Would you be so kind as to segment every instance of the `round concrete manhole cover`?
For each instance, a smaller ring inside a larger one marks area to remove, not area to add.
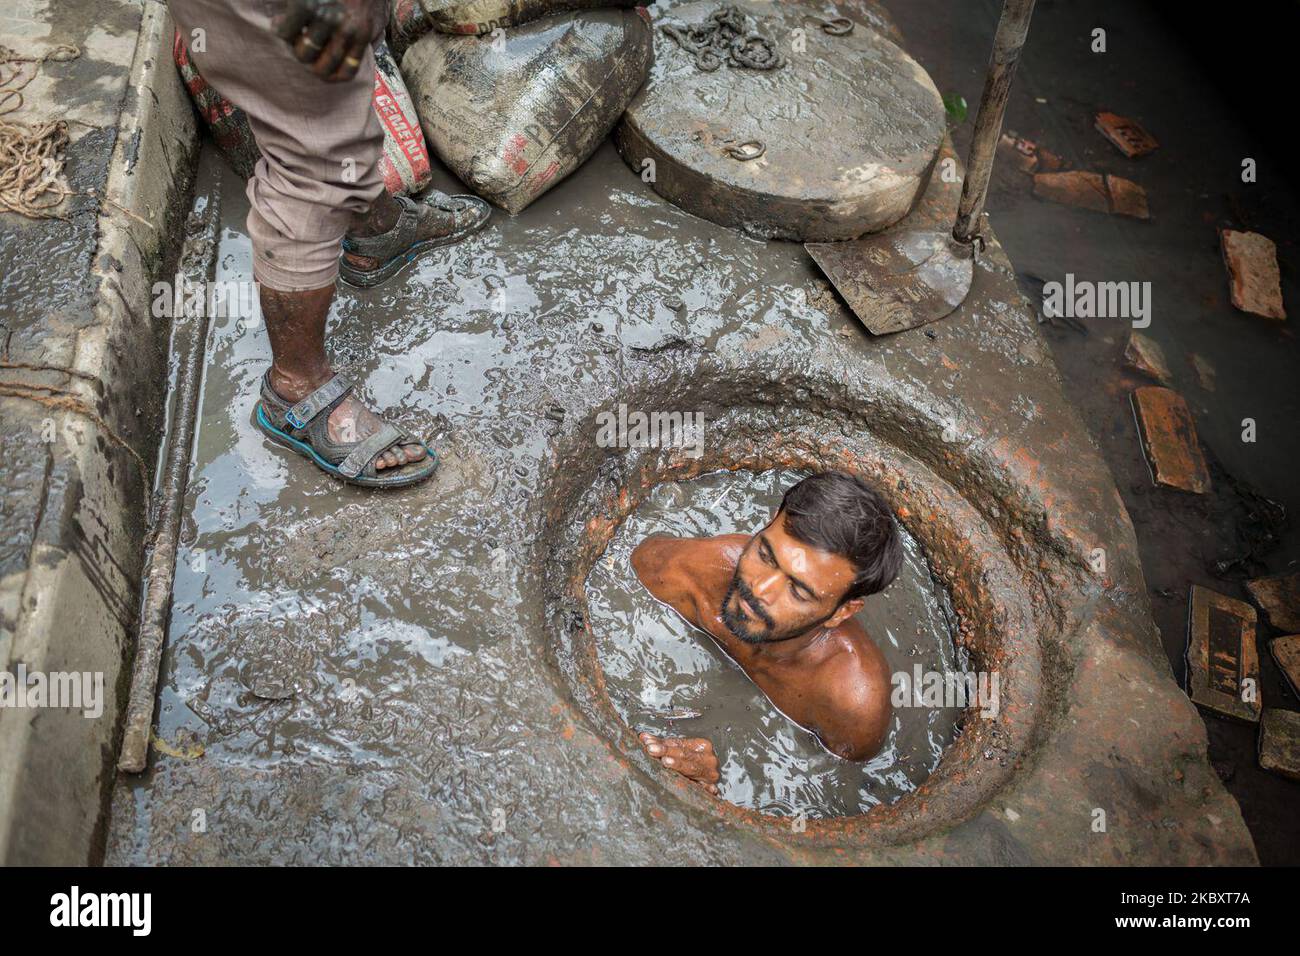
[[[631,103],[616,133],[623,159],[661,195],[689,212],[760,236],[807,241],[845,240],[885,228],[905,216],[926,180],[946,130],[942,97],[923,68],[869,25],[859,10],[827,4],[739,2],[723,4],[709,0],[675,7],[654,20],[655,63],[649,81]],[[698,48],[712,33],[718,56]],[[731,55],[727,38],[741,45],[739,58]],[[768,55],[780,65],[760,68]]]

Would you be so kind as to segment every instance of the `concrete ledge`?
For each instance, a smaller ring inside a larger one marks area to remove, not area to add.
[[[6,567],[0,582],[0,661],[11,674],[21,662],[29,672],[102,672],[106,694],[102,716],[89,720],[75,709],[0,709],[0,862],[7,864],[86,864],[102,855],[102,817],[113,779],[112,766],[138,600],[139,579],[165,390],[166,326],[150,316],[151,284],[165,275],[190,181],[198,141],[192,110],[171,60],[172,25],[164,4],[151,0],[142,7],[122,2],[114,25],[121,33],[92,57],[93,38],[79,38],[88,80],[116,91],[118,108],[107,110],[106,126],[82,139],[116,130],[104,184],[90,195],[99,208],[90,276],[74,258],[48,260],[40,265],[52,284],[68,269],[72,281],[88,281],[89,315],[72,324],[38,318],[31,339],[39,344],[39,356],[7,353],[6,381],[61,390],[71,400],[57,407],[24,398],[5,399],[6,437],[21,441],[14,451],[30,451],[41,467],[5,477],[7,494],[17,477],[34,509],[25,567]],[[65,94],[56,83],[41,106],[57,115]],[[124,41],[132,16],[138,16],[138,35],[133,48]],[[134,56],[117,64],[103,58],[131,48]],[[33,24],[54,15],[32,8]]]

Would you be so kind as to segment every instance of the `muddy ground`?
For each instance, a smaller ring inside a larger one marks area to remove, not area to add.
[[[120,782],[113,799],[107,862],[771,862],[846,858],[869,862],[1249,862],[1255,858],[1238,817],[1199,756],[1203,734],[1190,706],[1154,664],[1128,528],[1091,439],[1057,392],[1057,379],[997,250],[982,265],[972,302],[940,328],[871,341],[841,307],[798,245],[761,242],[693,218],[656,198],[605,144],[584,168],[515,220],[504,217],[447,256],[430,258],[385,289],[339,296],[330,345],[375,402],[430,436],[445,458],[438,482],[383,498],[340,487],[265,442],[251,424],[256,382],[269,356],[264,332],[241,317],[214,319],[151,770]],[[544,650],[539,607],[549,556],[529,550],[545,520],[536,497],[558,481],[554,451],[629,378],[643,393],[694,366],[806,378],[819,415],[856,388],[870,409],[915,408],[891,435],[982,506],[1005,479],[1006,498],[985,514],[1022,569],[1044,632],[1043,689],[1034,746],[1002,760],[1014,782],[960,826],[905,845],[806,844],[721,824],[572,708]],[[1016,269],[1041,276],[1087,271],[1089,259],[1119,246],[1113,221],[1040,203],[1002,185],[989,204],[1002,230],[1032,220]],[[994,7],[982,4],[987,17],[939,18],[898,10],[910,51],[932,71],[941,90],[960,89],[975,103]],[[216,278],[249,278],[242,194],[209,155],[202,188],[219,190],[223,225]],[[1113,377],[1123,329],[1089,335],[1090,363],[1074,338],[1046,330],[1079,393]],[[1110,405],[1076,395],[1131,507],[1135,498],[1118,449],[1139,450]],[[981,438],[974,459],[933,448],[948,408]],[[1113,543],[1112,581],[1088,581],[1080,554],[1099,539]],[[1046,4],[1036,29],[1063,44],[1065,5]],[[1101,231],[1044,260],[1063,223]],[[1030,108],[1038,79],[1032,54],[1013,113]],[[1101,838],[1089,827],[1096,804],[1109,806],[1114,826]],[[1197,277],[1225,298],[1222,272],[1201,263]],[[1186,588],[1187,578],[1164,584],[1159,565],[1149,572],[1151,588]],[[1132,269],[1138,233],[1116,264]],[[1277,850],[1282,828],[1256,838]],[[1224,338],[1246,321],[1224,315]],[[1082,145],[1091,117],[1073,123]],[[1242,758],[1234,782],[1251,774]]]

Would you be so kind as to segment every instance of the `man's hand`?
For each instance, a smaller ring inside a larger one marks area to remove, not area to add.
[[[308,65],[313,73],[329,82],[345,81],[353,78],[387,8],[385,0],[284,0],[284,12],[273,21],[277,35],[290,44],[297,59]]]
[[[703,786],[712,795],[718,795],[717,783],[720,778],[718,761],[710,741],[704,738],[658,738],[648,733],[640,733],[639,738],[647,753],[668,768]]]

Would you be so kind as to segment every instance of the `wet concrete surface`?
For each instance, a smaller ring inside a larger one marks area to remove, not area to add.
[[[764,862],[837,852],[720,824],[574,706],[549,661],[540,578],[570,558],[538,544],[553,490],[582,472],[556,460],[560,443],[589,463],[607,457],[584,428],[593,410],[617,400],[692,402],[683,384],[699,376],[726,395],[728,375],[743,369],[797,384],[815,408],[826,404],[813,390],[853,385],[868,416],[978,499],[976,481],[1013,483],[992,512],[1037,576],[1050,564],[1057,594],[1042,597],[1072,621],[1100,623],[1095,585],[1072,584],[1084,559],[1059,556],[1099,537],[1120,542],[1110,570],[1119,591],[1104,602],[1110,619],[1143,613],[1128,597],[1124,519],[1100,463],[1062,441],[1079,426],[1052,392],[1056,380],[1027,314],[1016,312],[1010,274],[986,261],[979,290],[961,317],[939,330],[872,342],[837,302],[797,244],[757,241],[678,211],[648,191],[606,143],[578,173],[517,218],[495,217],[489,230],[423,261],[385,289],[339,295],[330,342],[373,401],[430,437],[445,459],[436,482],[387,496],[343,487],[265,442],[251,424],[255,385],[270,355],[262,330],[245,318],[214,318],[199,434],[161,686],[157,752],[146,776],[121,782],[114,797],[108,862]],[[1184,716],[1167,721],[1141,775],[1186,833],[1168,847],[1135,830],[1117,842],[1141,858],[1244,859],[1231,805],[1209,789],[1162,782],[1174,760],[1196,781],[1195,732]],[[989,842],[986,823],[916,846],[852,859],[1043,859],[1103,851],[1086,840],[1086,812],[1070,818],[1080,837],[1062,839],[1059,796],[1039,796],[1042,833]],[[217,279],[250,278],[242,192],[225,188]],[[1042,506],[1042,495],[1054,503],[1046,550],[1005,523]],[[1136,617],[1106,642],[1126,669],[1146,670]],[[979,438],[976,463],[941,446],[945,426]],[[1087,764],[1067,746],[1052,780],[1075,787]],[[1071,624],[1068,656],[1087,651]],[[1189,708],[1172,685],[1157,698]],[[1057,670],[1052,685],[1065,694],[1069,674]],[[1051,465],[1027,450],[1050,447]]]
[[[1204,729],[1156,647],[1131,528],[1103,460],[1059,389],[1059,378],[995,239],[979,265],[971,299],[939,327],[874,340],[865,335],[796,244],[759,241],[682,213],[649,191],[606,143],[581,169],[516,218],[500,217],[465,244],[431,255],[382,290],[341,292],[333,311],[330,346],[372,401],[433,441],[445,460],[435,482],[384,496],[342,486],[265,442],[250,423],[257,382],[270,356],[263,330],[247,316],[214,318],[151,770],[114,791],[107,863],[899,862],[1018,863],[1253,862],[1255,856],[1237,810],[1204,760]],[[623,454],[596,446],[588,429],[595,411],[623,399],[651,406],[683,403],[731,425],[705,444],[781,443],[782,432],[828,461],[841,441],[887,470],[896,457],[927,495],[904,522],[989,572],[962,590],[1018,646],[1038,649],[1018,665],[1033,692],[1017,700],[1015,748],[964,734],[934,798],[877,808],[855,823],[796,832],[745,823],[683,788],[577,703],[550,633],[563,601],[553,582],[582,561],[563,546],[581,494],[620,497]],[[224,187],[218,278],[251,280],[241,190]],[[956,192],[938,186],[912,220],[949,223]],[[1110,553],[1105,577],[1090,573],[1086,555],[1101,541]],[[933,532],[948,512],[964,516],[964,529]],[[732,422],[732,403],[754,414]]]
[[[961,708],[922,705],[895,707],[889,733],[879,754],[865,762],[844,761],[827,752],[815,736],[782,714],[708,635],[690,625],[641,586],[629,564],[631,551],[650,534],[662,533],[689,538],[754,533],[772,518],[786,489],[805,476],[797,472],[774,470],[761,473],[717,472],[686,482],[662,484],[623,524],[587,579],[589,616],[608,693],[620,715],[631,727],[661,736],[708,737],[719,759],[721,797],[738,805],[774,815],[813,818],[858,814],[911,792],[934,770],[954,734]],[[918,542],[903,530],[905,560],[897,579],[884,592],[869,598],[858,620],[889,661],[890,674],[912,674],[915,666],[940,674],[968,667],[952,642],[955,616],[942,585],[934,579]]]
[[[1143,570],[1170,668],[1183,681],[1190,585],[1195,583],[1247,601],[1243,578],[1293,568],[1300,553],[1300,487],[1293,478],[1300,455],[1300,391],[1294,387],[1300,347],[1291,326],[1300,292],[1296,242],[1300,198],[1289,170],[1289,128],[1263,105],[1286,56],[1269,37],[1294,33],[1296,13],[1271,4],[1249,4],[1230,19],[1187,17],[1169,5],[1103,0],[1086,4],[1039,0],[1008,110],[1006,127],[1063,157],[1076,168],[1122,175],[1146,188],[1152,218],[1148,223],[1045,203],[1032,197],[1032,181],[1000,159],[987,205],[1026,295],[1041,306],[1041,285],[1073,273],[1080,279],[1152,282],[1154,309],[1147,335],[1159,342],[1173,371],[1173,386],[1187,398],[1211,464],[1214,491],[1203,498],[1153,486],[1134,423],[1128,394],[1150,381],[1123,368],[1122,355],[1130,324],[1122,319],[1079,319],[1086,333],[1060,323],[1042,326],[1066,390],[1101,449],[1137,530]],[[1300,864],[1299,785],[1258,768],[1257,727],[1203,712],[1209,733],[1211,759],[1241,808],[1265,864]],[[976,104],[999,4],[984,0],[951,17],[933,17],[931,4],[892,5],[910,51],[931,72],[942,93],[959,92]],[[1280,323],[1234,310],[1217,234],[1218,227],[1251,228],[1277,241],[1283,293],[1293,317]],[[1104,109],[1135,118],[1161,142],[1158,150],[1137,160],[1127,159],[1094,128],[1094,114]],[[1280,633],[1261,622],[1258,635],[1265,707],[1300,708],[1265,646]],[[1241,162],[1247,155],[1258,160],[1258,182],[1242,183]],[[1278,502],[1292,518],[1279,528],[1271,519],[1272,508],[1256,495]],[[1092,53],[1092,30],[1107,29],[1107,53]],[[1243,418],[1257,422],[1258,441],[1242,442]],[[1215,372],[1208,384],[1196,371],[1194,355],[1209,363]],[[953,132],[960,149],[970,134],[969,120]]]

